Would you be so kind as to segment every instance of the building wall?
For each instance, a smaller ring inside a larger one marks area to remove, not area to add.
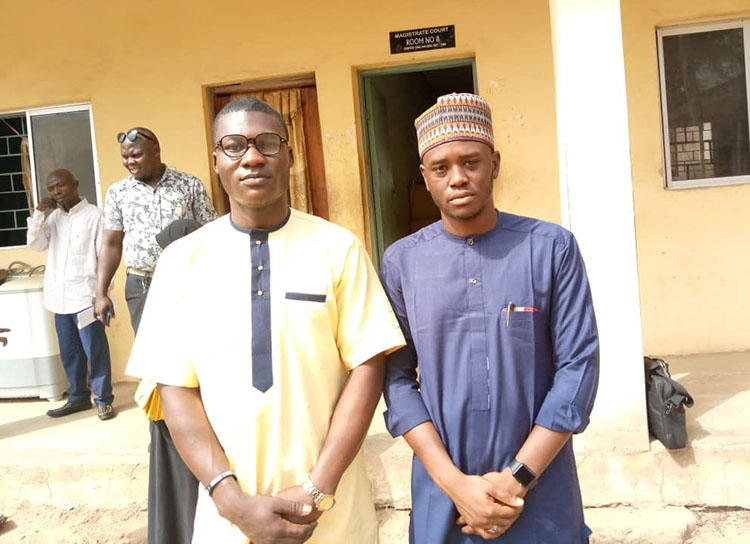
[[[559,221],[559,200],[554,108],[554,83],[547,0],[512,2],[476,1],[469,8],[457,3],[426,4],[418,0],[405,0],[387,9],[377,9],[372,2],[288,1],[263,11],[252,3],[236,3],[224,8],[215,3],[196,0],[174,1],[135,0],[125,3],[80,0],[75,3],[33,0],[3,5],[3,23],[15,36],[0,69],[0,112],[78,102],[91,102],[103,194],[114,181],[125,176],[114,134],[134,125],[151,127],[161,138],[163,159],[170,165],[199,175],[209,187],[210,155],[207,126],[209,112],[205,87],[243,81],[314,73],[317,82],[331,219],[367,240],[366,210],[357,77],[357,70],[475,56],[479,90],[493,106],[497,146],[503,157],[502,173],[495,193],[498,205],[507,210]],[[457,48],[411,54],[389,55],[388,31],[455,24]],[[116,278],[115,292],[118,315],[110,332],[116,379],[121,379],[132,339],[123,291],[124,273],[121,267]],[[45,257],[25,250],[0,250],[0,267],[18,258],[36,265]]]
[[[645,0],[622,0],[621,4],[627,85],[639,276],[645,353],[650,354],[680,354],[750,349],[750,290],[745,283],[750,273],[750,219],[750,185],[678,190],[665,190],[658,69],[655,28],[670,25],[750,17],[750,3],[746,0],[661,0],[657,2]]]

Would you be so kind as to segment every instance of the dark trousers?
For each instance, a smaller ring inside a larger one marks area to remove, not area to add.
[[[148,517],[148,544],[191,544],[199,482],[185,464],[176,449],[164,420],[149,421],[151,442],[149,452]],[[133,329],[137,333],[150,285],[151,279],[131,274],[127,274],[125,293]]]
[[[100,321],[95,321],[82,329],[78,329],[78,323],[76,313],[70,314],[54,314],[55,324],[63,367],[69,382],[68,395],[68,401],[72,404],[78,404],[86,401],[90,402],[91,392],[89,388],[89,381],[94,392],[96,405],[111,404],[113,400],[113,394],[111,380],[111,366],[109,348],[104,326]]]
[[[151,278],[131,274],[127,274],[125,289],[125,295],[131,320],[131,324],[135,333],[137,333],[148,292],[151,282]]]
[[[163,420],[149,422],[151,439],[148,493],[148,544],[191,544],[198,492],[198,481],[183,462],[174,445],[167,427]]]

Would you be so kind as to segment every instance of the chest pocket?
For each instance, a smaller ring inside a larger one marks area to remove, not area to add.
[[[326,294],[303,293],[301,292],[287,292],[285,296],[286,300],[291,300],[312,302],[325,303],[327,298]]]
[[[500,310],[498,327],[502,336],[514,341],[525,343],[535,343],[544,332],[547,319],[547,310],[541,302],[536,302],[532,296],[516,294],[504,295],[502,300],[504,301]]]
[[[71,230],[70,237],[70,249],[72,253],[79,256],[83,256],[89,253],[92,249],[95,243],[94,236],[97,226],[97,224],[80,217],[76,217],[70,225]]]
[[[304,361],[304,372],[323,377],[330,369],[326,362],[338,360],[337,341],[338,332],[335,299],[318,288],[309,290],[286,291],[282,301],[284,325],[278,331],[285,351],[293,360]]]
[[[74,254],[81,256],[83,256],[87,254],[89,250],[89,246],[93,243],[93,240],[89,241],[86,236],[84,236],[81,234],[74,234],[71,239],[71,249]]]
[[[302,291],[285,291],[283,305],[286,322],[297,335],[301,335],[305,331],[311,334],[325,330],[329,330],[331,321],[332,303],[331,297],[322,290],[313,289]]]

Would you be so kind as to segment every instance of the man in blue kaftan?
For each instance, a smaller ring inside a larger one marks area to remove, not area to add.
[[[585,267],[573,234],[556,225],[495,210],[491,190],[499,169],[499,154],[494,150],[489,105],[476,95],[454,94],[442,97],[416,121],[423,177],[441,213],[441,220],[391,245],[384,255],[381,277],[408,344],[388,357],[385,391],[387,404],[386,423],[392,435],[402,435],[414,450],[410,542],[420,544],[477,542],[575,544],[588,542],[590,531],[584,524],[582,502],[570,434],[581,432],[587,426],[598,383],[598,339],[595,318]]]

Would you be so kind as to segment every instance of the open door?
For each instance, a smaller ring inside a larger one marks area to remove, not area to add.
[[[427,191],[420,173],[416,134],[413,122],[415,118],[435,102],[438,96],[452,92],[476,92],[473,59],[361,72],[360,87],[365,145],[373,261],[378,265],[385,249],[393,242],[439,219],[440,214]]]
[[[368,105],[367,118],[367,125],[371,168],[373,172],[373,178],[378,182],[372,184],[372,205],[373,217],[379,218],[378,222],[379,228],[375,229],[373,240],[373,251],[381,257],[387,241],[391,241],[400,237],[399,226],[399,211],[394,204],[403,204],[402,199],[394,198],[397,189],[394,183],[393,167],[388,138],[388,112],[385,98],[380,88],[369,80],[365,83],[366,101]]]

